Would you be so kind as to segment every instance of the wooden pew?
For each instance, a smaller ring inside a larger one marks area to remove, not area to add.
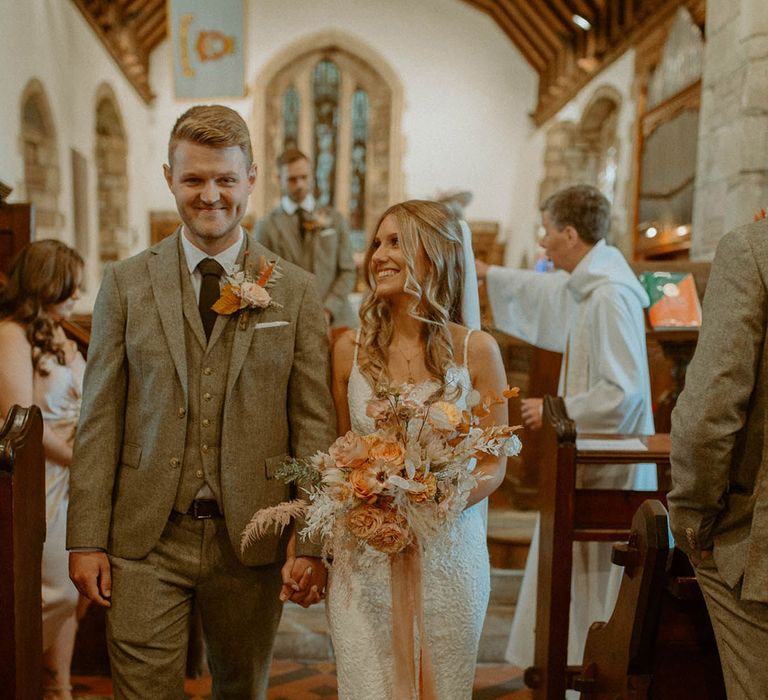
[[[45,467],[42,444],[43,424],[40,410],[35,406],[28,408],[13,406],[0,432],[0,609],[2,616],[0,627],[0,696],[20,700],[38,700],[42,695],[42,638],[41,561],[45,530]]]
[[[544,403],[544,442],[540,550],[538,577],[536,634],[534,666],[526,670],[525,679],[537,700],[562,700],[567,687],[582,692],[582,698],[593,700],[626,700],[643,698],[667,700],[689,697],[699,700],[726,700],[716,645],[704,602],[687,558],[678,550],[669,551],[664,492],[577,489],[575,477],[577,465],[655,463],[661,467],[669,465],[669,435],[639,437],[648,451],[589,450],[577,448],[575,425],[567,416],[562,399],[546,396]],[[589,631],[582,665],[567,667],[567,643],[573,547],[573,541],[623,541],[613,547],[613,562],[625,568],[618,600],[609,622],[594,621]],[[608,443],[629,436],[583,435],[579,438],[597,438]]]
[[[626,569],[612,616],[608,622],[595,622],[589,629],[581,669],[570,669],[572,682],[568,684],[583,693],[582,697],[592,700],[614,700],[631,696],[646,697],[650,685],[657,632],[670,552],[667,511],[659,500],[646,500],[639,508],[631,523],[631,532],[627,543],[614,545],[613,561]]]
[[[544,401],[543,450],[541,455],[540,506],[541,511],[534,666],[525,671],[525,683],[534,690],[534,699],[562,700],[569,683],[567,671],[567,641],[574,541],[591,541],[615,542],[628,540],[632,518],[642,503],[649,498],[666,503],[664,492],[576,489],[576,465],[655,463],[663,466],[669,464],[669,435],[662,434],[640,438],[649,449],[642,452],[623,452],[614,450],[584,451],[577,450],[575,424],[568,418],[563,401],[560,397],[545,396]],[[607,440],[616,440],[623,436],[598,436]]]

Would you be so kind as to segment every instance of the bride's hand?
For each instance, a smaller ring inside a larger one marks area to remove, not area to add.
[[[287,546],[287,559],[281,570],[283,584],[279,597],[284,602],[289,600],[306,608],[322,600],[325,595],[325,588],[327,577],[327,571],[321,559],[312,557],[296,557],[296,536],[293,532]]]

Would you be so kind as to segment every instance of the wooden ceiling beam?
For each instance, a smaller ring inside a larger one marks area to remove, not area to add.
[[[541,52],[540,47],[534,44],[530,40],[510,18],[504,14],[499,14],[497,3],[492,0],[464,0],[468,4],[490,16],[510,39],[517,48],[538,74],[543,72],[547,64],[547,56]]]
[[[566,3],[573,14],[577,14],[583,17],[593,24],[597,13],[593,5],[583,0],[566,0]]]
[[[607,47],[604,54],[598,54],[598,64],[594,72],[580,71],[570,76],[570,83],[566,91],[549,93],[540,89],[539,93],[540,97],[538,106],[532,116],[534,123],[540,126],[549,120],[599,72],[608,66],[638,42],[641,37],[657,31],[670,20],[681,4],[680,0],[643,0],[636,10],[644,10],[643,15],[638,11],[634,12],[635,23],[625,25],[617,41]],[[651,4],[651,12],[647,11],[649,6],[645,3]]]
[[[166,18],[165,12],[157,12],[136,30],[137,37],[142,44],[146,39],[146,37],[153,33],[157,28],[158,26],[164,28],[165,30]]]
[[[493,0],[492,4],[496,5],[499,9],[517,29],[521,34],[531,41],[546,61],[551,61],[556,54],[560,44],[561,38],[544,24],[544,31],[540,33],[530,31],[531,23],[530,18],[523,10],[517,0]],[[536,17],[534,19],[539,29],[541,27],[540,18]],[[527,3],[523,3],[522,8],[527,7]]]
[[[148,54],[162,42],[166,38],[167,32],[167,28],[164,21],[156,26],[155,30],[145,38],[144,43],[147,53]]]
[[[547,44],[548,48],[548,54],[555,56],[563,42],[563,35],[554,28],[552,23],[545,20],[538,12],[536,8],[525,2],[518,5],[513,2],[502,2],[508,8],[511,14],[518,14],[520,18],[519,23],[522,27],[528,26],[531,33]]]

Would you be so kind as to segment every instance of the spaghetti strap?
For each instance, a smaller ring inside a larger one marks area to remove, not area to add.
[[[361,329],[357,327],[355,335],[354,351],[353,358],[353,367],[357,367],[358,363],[358,355],[360,335]]]
[[[463,345],[463,367],[468,368],[468,347],[469,339],[472,333],[473,333],[473,329],[468,329],[467,333],[466,333]]]

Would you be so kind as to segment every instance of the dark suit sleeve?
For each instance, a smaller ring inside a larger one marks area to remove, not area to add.
[[[354,288],[356,277],[356,269],[352,255],[352,248],[348,225],[342,215],[336,213],[336,219],[335,226],[338,232],[339,240],[336,275],[335,279],[328,292],[324,301],[324,307],[334,318],[338,318],[347,304],[347,296]]]
[[[107,549],[112,511],[113,489],[123,436],[127,382],[125,350],[125,316],[113,267],[107,266],[94,308],[91,338],[85,375],[82,405],[70,471],[70,493],[67,544],[67,548],[94,548]]]
[[[308,278],[298,315],[293,364],[288,387],[288,417],[290,426],[292,455],[300,458],[308,457],[319,451],[326,451],[336,436],[336,416],[330,393],[329,355],[325,322],[323,312],[313,280]],[[320,556],[320,547],[316,544],[297,539],[297,555]],[[301,521],[296,524],[299,531],[305,524]]]
[[[673,488],[668,497],[672,530],[677,545],[689,554],[713,547],[713,527],[724,509],[736,441],[746,422],[749,405],[758,372],[766,326],[766,289],[756,262],[753,246],[758,239],[748,235],[749,227],[726,235],[720,242],[711,270],[704,301],[704,318],[696,351],[687,372],[685,387],[672,414],[672,442],[671,455]]]

